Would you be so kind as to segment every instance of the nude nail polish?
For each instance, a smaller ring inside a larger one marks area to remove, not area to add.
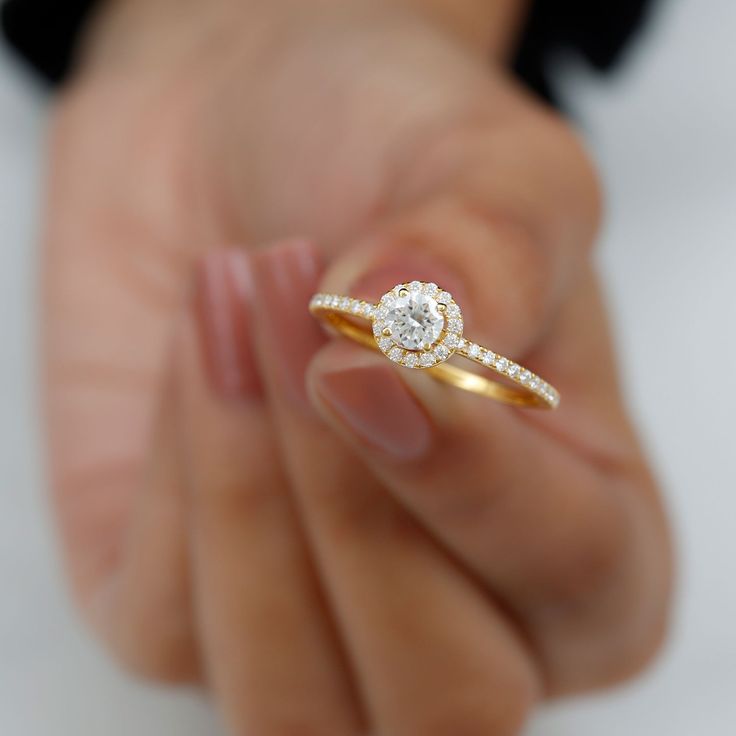
[[[249,254],[234,248],[212,252],[204,257],[198,265],[195,294],[195,306],[206,370],[214,390],[224,398],[243,398],[256,397],[261,394],[261,384],[251,341],[251,303],[253,295],[252,272]]]
[[[284,390],[302,406],[308,407],[305,383],[305,374],[307,366],[316,352],[326,342],[326,336],[309,312],[308,305],[313,294],[317,291],[321,272],[319,255],[316,249],[308,240],[293,240],[277,244],[259,252],[254,258],[259,332],[259,341],[263,354]]]
[[[432,429],[429,418],[392,367],[388,365],[367,365],[345,368],[323,373],[316,378],[315,386],[318,397],[358,440],[398,460],[407,461],[421,457],[428,452],[432,439]]]

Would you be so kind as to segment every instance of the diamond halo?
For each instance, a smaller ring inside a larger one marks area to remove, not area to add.
[[[428,368],[443,362],[451,357],[462,338],[463,321],[461,311],[449,292],[443,290],[433,283],[414,281],[397,285],[382,297],[376,309],[373,327],[373,333],[379,349],[391,360],[406,367],[418,369]]]

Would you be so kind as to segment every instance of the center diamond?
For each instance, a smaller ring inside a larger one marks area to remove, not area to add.
[[[390,331],[390,336],[394,343],[409,350],[429,350],[441,335],[444,325],[444,317],[439,308],[438,302],[430,296],[416,291],[410,291],[395,297],[386,317],[386,324]]]

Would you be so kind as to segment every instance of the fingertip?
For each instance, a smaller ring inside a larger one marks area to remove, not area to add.
[[[394,368],[380,358],[358,347],[342,342],[334,342],[325,347],[315,359],[308,372],[308,388],[311,401],[319,413],[340,433],[347,433],[352,442],[364,449],[398,461],[407,462],[424,457],[430,450],[435,435],[430,417]]]

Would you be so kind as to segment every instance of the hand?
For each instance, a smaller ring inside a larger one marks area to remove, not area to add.
[[[177,27],[162,52],[153,43],[119,53],[102,41],[56,113],[46,238],[48,394],[52,475],[72,576],[83,610],[120,658],[139,673],[171,680],[196,679],[212,686],[235,732],[356,733],[368,722],[381,733],[514,733],[535,698],[594,687],[629,675],[650,658],[663,635],[670,567],[666,527],[657,494],[619,401],[598,291],[587,254],[598,220],[596,185],[578,142],[561,121],[522,94],[497,67],[489,70],[461,41],[418,13],[386,7],[324,3],[318,9],[284,5],[233,10],[203,31]],[[407,277],[437,280],[459,296],[470,335],[530,366],[562,389],[563,407],[550,416],[519,412],[403,374],[356,347],[326,341],[305,311],[306,298],[319,286],[373,297]],[[193,262],[214,245],[267,243],[300,232],[319,244],[330,267],[324,276],[311,249],[300,242],[245,255],[213,254],[203,260],[193,311],[188,300]]]

